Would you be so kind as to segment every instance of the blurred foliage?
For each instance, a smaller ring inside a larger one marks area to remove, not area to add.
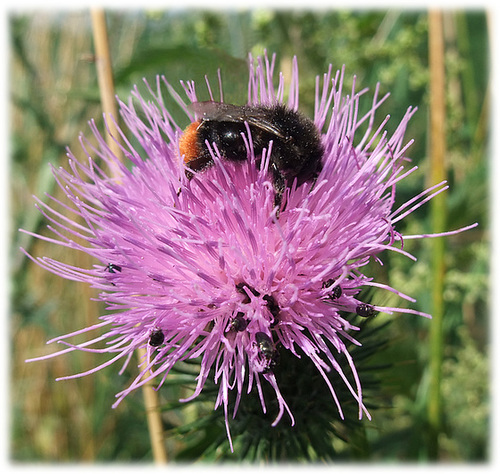
[[[457,330],[460,344],[460,348],[448,357],[443,366],[444,377],[442,386],[444,399],[448,405],[446,439],[443,443],[455,457],[464,457],[471,460],[480,460],[484,458],[484,447],[488,442],[487,436],[490,432],[489,415],[489,389],[483,382],[489,378],[489,365],[482,352],[477,349],[477,344],[468,332],[466,326],[460,326]],[[471,411],[464,410],[463,406],[474,407]],[[464,453],[459,453],[456,449],[464,449]]]
[[[51,275],[32,264],[17,250],[21,246],[36,256],[45,255],[84,267],[93,265],[89,259],[17,232],[19,227],[44,234],[46,222],[33,205],[32,194],[61,196],[47,164],[64,165],[66,145],[84,160],[78,145],[79,131],[88,132],[86,121],[93,117],[102,124],[92,45],[90,14],[77,11],[40,11],[10,16],[11,186],[11,267],[11,459],[18,461],[151,461],[151,453],[140,391],[130,396],[115,410],[110,409],[114,396],[134,376],[133,365],[120,377],[115,366],[81,379],[55,383],[53,378],[88,369],[103,360],[96,354],[82,353],[26,365],[24,359],[46,353],[45,340],[92,324],[105,309],[92,301],[93,290]],[[108,26],[118,95],[125,100],[135,83],[144,92],[143,77],[152,85],[160,73],[180,92],[179,80],[195,80],[200,97],[207,97],[205,73],[218,96],[217,71],[220,67],[225,100],[243,104],[247,95],[247,53],[277,52],[277,69],[290,77],[292,55],[298,55],[302,109],[309,114],[313,112],[315,76],[323,73],[331,62],[335,69],[346,65],[346,91],[355,73],[359,89],[380,83],[381,94],[390,91],[392,96],[380,109],[379,118],[392,114],[388,128],[395,127],[409,105],[420,107],[408,129],[407,137],[416,139],[409,153],[421,170],[400,184],[398,202],[403,202],[432,183],[426,183],[428,137],[428,93],[427,16],[425,12],[392,10],[362,11],[297,11],[291,10],[205,11],[175,9],[163,11],[109,11]],[[477,221],[479,228],[447,239],[446,312],[445,318],[446,344],[442,381],[446,426],[442,436],[440,460],[485,461],[488,455],[489,382],[488,371],[489,322],[488,317],[489,224],[488,219],[489,56],[487,16],[482,11],[449,11],[445,13],[447,93],[447,168],[451,187],[447,197],[449,230]],[[278,428],[269,428],[269,419],[263,416],[261,423],[251,412],[251,398],[244,400],[232,428],[237,450],[229,455],[221,410],[213,412],[213,391],[207,387],[205,401],[180,405],[176,400],[189,392],[192,367],[180,367],[161,391],[170,460],[221,459],[269,459],[271,442],[275,459],[425,460],[425,405],[427,385],[427,331],[432,321],[406,315],[399,317],[380,315],[377,320],[379,344],[365,343],[365,355],[357,354],[373,420],[339,422],[332,398],[314,402],[322,432],[298,428],[293,438],[285,416]],[[429,312],[430,247],[425,241],[407,241],[404,248],[419,257],[415,263],[396,254],[384,255],[384,266],[371,266],[374,278],[386,282],[419,300],[415,308]],[[398,230],[407,235],[429,231],[428,207],[424,207],[402,222]],[[289,403],[310,403],[302,389],[324,390],[323,381],[297,386],[297,398]],[[181,127],[188,122],[171,98],[164,99]],[[374,303],[401,304],[393,295],[374,292]],[[296,444],[280,445],[283,435]],[[363,372],[365,358],[372,371]],[[347,443],[337,435],[348,432]]]

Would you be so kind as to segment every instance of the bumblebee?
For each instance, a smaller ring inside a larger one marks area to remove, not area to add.
[[[251,105],[238,106],[224,103],[208,101],[191,103],[198,120],[188,126],[181,137],[179,145],[186,166],[193,171],[201,171],[214,164],[208,146],[214,144],[225,159],[232,161],[242,161],[247,159],[247,149],[243,136],[247,136],[247,125],[250,130],[254,154],[259,165],[264,147],[268,149],[272,140],[272,149],[270,158],[269,169],[277,195],[281,196],[287,186],[291,186],[296,178],[298,186],[308,181],[313,181],[321,170],[323,151],[319,132],[312,120],[282,104],[249,106]]]

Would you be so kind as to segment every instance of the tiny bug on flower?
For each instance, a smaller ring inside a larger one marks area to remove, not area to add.
[[[268,335],[263,332],[257,332],[255,335],[255,340],[257,344],[258,348],[260,352],[264,357],[267,365],[263,368],[263,373],[269,373],[278,365],[280,356],[273,343],[271,339]]]
[[[269,311],[273,317],[273,319],[271,322],[271,328],[274,328],[279,322],[280,307],[279,306],[275,298],[271,295],[264,295],[263,300],[266,301],[266,305]]]
[[[337,285],[332,288],[331,287],[331,291],[328,295],[328,297],[332,300],[340,298],[342,295],[342,288],[338,285]],[[331,286],[334,282],[334,280],[332,279],[326,280],[328,281],[323,282],[322,288],[326,288]]]
[[[149,341],[149,345],[153,347],[157,347],[163,344],[165,338],[164,334],[162,330],[158,328],[155,328],[150,334]]]
[[[360,303],[356,308],[356,312],[359,316],[367,318],[371,317],[375,315],[375,310],[373,306],[365,303]]]
[[[106,270],[110,273],[122,272],[122,267],[112,263],[108,263],[107,267],[106,265]]]
[[[230,329],[231,329],[237,332],[241,332],[245,330],[249,323],[249,321],[244,318],[244,313],[240,312],[238,312],[235,317],[231,320],[230,325]]]
[[[247,304],[251,301],[249,296],[245,289],[246,288],[256,297],[260,296],[260,293],[252,287],[246,283],[245,282],[241,282],[235,285],[238,292],[245,296],[242,302],[242,303]]]

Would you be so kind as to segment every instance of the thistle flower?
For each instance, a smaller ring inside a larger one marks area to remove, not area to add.
[[[51,196],[49,205],[38,199],[38,208],[49,221],[54,238],[33,234],[38,238],[90,254],[96,262],[92,269],[80,268],[45,257],[31,258],[43,268],[69,279],[84,282],[101,291],[97,298],[105,303],[108,311],[97,324],[51,340],[68,346],[59,352],[30,360],[39,360],[77,350],[108,353],[111,357],[96,368],[60,379],[84,376],[122,359],[126,367],[137,348],[146,348],[146,356],[140,363],[138,376],[118,396],[113,408],[131,392],[150,380],[158,378],[161,387],[173,367],[182,360],[200,358],[200,368],[194,392],[186,401],[197,398],[211,372],[219,388],[215,408],[223,406],[229,441],[229,391],[237,391],[232,416],[236,415],[243,393],[256,387],[265,413],[262,383],[273,387],[280,408],[273,425],[281,419],[285,410],[294,422],[273,370],[282,351],[308,356],[325,381],[342,417],[342,410],[327,372],[337,370],[359,406],[359,417],[370,416],[363,403],[361,384],[345,342],[356,343],[353,333],[359,329],[340,314],[349,311],[368,318],[376,312],[402,312],[429,316],[413,309],[372,306],[356,298],[365,286],[387,290],[412,303],[414,299],[363,274],[363,268],[387,249],[415,258],[403,249],[403,240],[427,236],[403,236],[395,229],[398,222],[448,186],[443,182],[431,187],[394,210],[396,184],[417,169],[407,167],[405,129],[415,110],[409,107],[392,136],[384,130],[388,117],[376,127],[375,113],[387,96],[380,98],[376,87],[368,113],[359,117],[359,102],[368,91],[355,92],[355,79],[350,94],[343,95],[344,70],[333,74],[331,66],[321,82],[317,80],[314,125],[321,131],[322,167],[314,182],[290,183],[280,206],[276,206],[275,191],[268,170],[273,151],[271,143],[256,157],[249,127],[244,138],[248,150],[239,162],[224,160],[217,146],[207,143],[214,166],[188,175],[178,144],[183,133],[164,105],[161,88],[166,87],[185,111],[191,121],[195,121],[187,105],[163,77],[158,79],[156,92],[149,88],[153,101],[144,99],[135,88],[128,103],[120,102],[120,111],[128,132],[120,131],[123,152],[130,166],[118,162],[93,122],[89,124],[98,146],[81,136],[81,145],[89,160],[82,164],[69,152],[69,169],[53,168],[54,178],[67,195],[63,202]],[[274,57],[250,60],[249,105],[284,103],[284,83],[281,75],[276,91],[273,86]],[[298,110],[298,68],[295,60],[287,108]],[[77,345],[68,341],[74,336],[106,328],[104,333]],[[198,101],[194,83],[182,84],[189,102]],[[346,360],[355,382],[351,385],[338,360]],[[119,176],[109,176],[99,162],[120,170]],[[127,137],[129,131],[144,150],[136,150]]]

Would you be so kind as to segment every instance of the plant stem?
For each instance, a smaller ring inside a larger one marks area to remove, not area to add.
[[[116,157],[118,162],[123,160],[123,154],[114,137],[120,137],[115,123],[111,118],[117,119],[117,113],[112,68],[104,9],[97,8],[91,10],[98,78],[102,107],[108,128],[106,136],[108,145]],[[158,395],[149,382],[143,385],[143,394],[154,461],[158,464],[164,464],[167,460],[161,415],[159,408]],[[121,176],[118,165],[110,171],[118,180]],[[144,349],[138,349],[138,357],[141,362],[146,355]]]
[[[165,464],[167,461],[167,457],[164,439],[164,433],[159,404],[158,393],[153,388],[151,380],[142,386],[147,419],[153,457],[156,464]],[[143,348],[138,348],[138,356],[140,360],[146,357],[146,350]],[[143,377],[147,377],[147,372]]]
[[[432,311],[433,319],[430,328],[429,342],[430,346],[430,382],[427,409],[429,428],[428,453],[430,459],[437,459],[439,452],[439,436],[442,424],[441,378],[443,355],[443,326],[444,304],[443,296],[445,269],[445,245],[443,237],[432,239]],[[445,80],[443,25],[442,11],[432,10],[428,14],[429,22],[429,59],[430,81],[430,181],[436,183],[443,181],[446,176],[444,159],[446,150],[446,125]],[[432,233],[439,233],[445,229],[446,217],[446,202],[443,193],[434,198],[431,203]]]
[[[106,131],[106,141],[111,150],[118,160],[116,161],[123,161],[123,156],[122,151],[113,137],[119,137],[117,128],[113,119],[117,120],[117,111],[112,67],[104,9],[94,8],[91,12],[92,19],[95,56],[100,94],[104,117],[108,128]],[[112,175],[118,178],[122,175],[117,165],[111,171]]]

